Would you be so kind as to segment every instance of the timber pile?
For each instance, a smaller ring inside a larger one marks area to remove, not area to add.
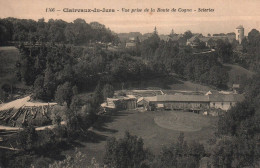
[[[11,108],[11,109],[0,111],[0,125],[11,126],[21,126],[27,122],[28,123],[36,119],[40,120],[43,119],[49,119],[49,117],[48,115],[50,111],[52,108],[52,106],[35,106],[29,107],[23,106],[18,109]]]

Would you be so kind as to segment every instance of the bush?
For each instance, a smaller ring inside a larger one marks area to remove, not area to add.
[[[67,82],[63,84],[58,86],[55,94],[55,101],[61,105],[63,105],[64,102],[68,103],[67,104],[67,106],[69,106],[71,102],[71,99],[73,95],[71,85],[69,82]]]
[[[146,161],[151,158],[151,153],[146,149],[144,147],[143,139],[136,136],[130,135],[130,133],[126,131],[124,138],[117,140],[114,138],[112,138],[107,141],[105,157],[104,158],[104,163],[109,167],[114,167],[123,168],[127,167],[130,168],[147,167],[149,162]]]
[[[33,126],[29,125],[29,126],[18,132],[17,137],[18,143],[21,148],[25,150],[32,150],[36,146],[38,138],[38,135]]]
[[[164,168],[184,168],[182,167],[190,168],[194,168],[199,167],[199,163],[200,159],[205,155],[204,145],[197,143],[199,142],[193,142],[188,144],[184,139],[184,135],[182,132],[179,137],[177,142],[172,144],[170,147],[164,147],[159,157],[159,167]]]

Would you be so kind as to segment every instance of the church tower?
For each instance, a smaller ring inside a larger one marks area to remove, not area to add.
[[[239,43],[240,45],[244,37],[244,29],[242,25],[239,26],[235,29],[236,39]]]

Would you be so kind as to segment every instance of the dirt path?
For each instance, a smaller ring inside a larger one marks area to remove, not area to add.
[[[18,127],[12,127],[0,125],[0,132],[3,131],[16,131],[21,130],[24,128]],[[47,125],[49,126],[36,127],[35,129],[36,131],[40,131],[49,128],[47,129],[52,129],[56,126],[54,125]],[[61,125],[66,125],[66,123],[67,122],[63,121],[62,120]]]
[[[1,112],[2,111],[7,110],[12,108],[17,109],[21,108],[22,106],[27,107],[33,107],[46,106],[50,106],[58,104],[56,103],[50,103],[34,102],[29,102],[31,98],[30,96],[25,96],[27,97],[22,98],[6,103],[1,104],[0,107],[0,114]]]
[[[5,110],[12,109],[10,108],[18,109],[24,105],[30,100],[30,96],[26,96],[26,97],[19,99],[6,103],[0,105],[0,112]]]

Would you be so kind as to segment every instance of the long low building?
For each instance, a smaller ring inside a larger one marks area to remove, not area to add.
[[[157,95],[155,101],[151,102],[151,104],[153,104],[157,107],[163,107],[164,109],[171,110],[182,110],[180,109],[189,110],[194,110],[205,109],[209,108],[209,98],[208,96],[200,95]]]
[[[209,94],[211,95],[207,95],[209,96],[210,104],[210,108],[220,109],[224,110],[228,110],[233,106],[237,104],[235,103],[242,102],[244,99],[244,95],[240,94]]]
[[[197,95],[186,95],[178,94],[176,95],[157,95],[157,96],[140,99],[137,102],[138,105],[141,106],[143,105],[146,109],[155,109],[176,110],[184,110],[198,112],[203,110],[214,109],[228,110],[229,109],[237,103],[243,101],[244,99],[244,95],[240,94],[219,94]]]

